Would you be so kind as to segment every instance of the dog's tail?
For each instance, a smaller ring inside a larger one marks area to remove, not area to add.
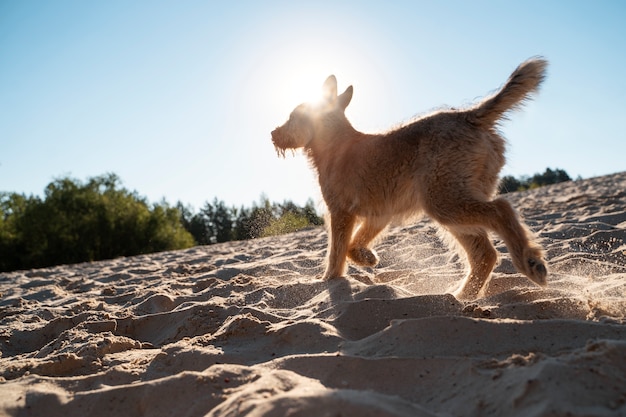
[[[516,70],[512,73],[503,87],[495,94],[485,99],[469,111],[469,115],[473,123],[487,127],[493,127],[503,116],[506,112],[514,110],[520,107],[529,98],[532,93],[536,92],[544,79],[547,65],[547,60],[540,58],[531,58],[518,66]]]

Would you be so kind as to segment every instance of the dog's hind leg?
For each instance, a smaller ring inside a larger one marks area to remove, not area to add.
[[[509,202],[501,198],[490,201],[482,201],[471,198],[457,198],[454,202],[446,201],[440,206],[432,204],[427,211],[430,216],[446,227],[451,229],[455,227],[483,227],[494,231],[504,240],[516,269],[524,274],[534,282],[542,286],[546,285],[547,268],[546,268],[542,249],[532,238],[532,233],[521,223]]]
[[[481,291],[485,286],[494,267],[497,262],[498,255],[485,230],[479,229],[469,232],[453,228],[448,230],[456,239],[465,251],[470,265],[470,271],[463,284],[454,294],[457,298],[471,300],[476,299]]]
[[[340,277],[345,274],[347,253],[355,222],[356,219],[354,215],[344,212],[331,212],[330,217],[330,243],[328,251],[328,265],[323,277],[324,280]]]
[[[494,230],[501,236],[509,250],[512,260],[516,269],[524,274],[535,283],[542,286],[546,285],[547,270],[543,256],[543,250],[534,240],[531,233],[528,229],[520,220],[512,207],[508,201],[499,197],[498,199],[488,203],[487,207],[494,212],[493,215],[488,215],[486,220],[490,222],[492,230]]]
[[[380,261],[375,251],[369,247],[371,243],[387,225],[389,220],[386,218],[377,218],[366,218],[360,226],[350,244],[348,255],[352,261],[359,265],[371,267],[375,266]]]

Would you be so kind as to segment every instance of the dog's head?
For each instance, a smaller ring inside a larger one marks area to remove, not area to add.
[[[337,95],[337,82],[335,76],[331,75],[325,81],[322,88],[322,99],[316,103],[307,103],[297,106],[290,115],[286,123],[272,131],[271,135],[273,143],[279,155],[284,157],[286,149],[295,149],[309,146],[316,138],[327,134],[327,129],[333,125],[333,121],[345,120],[344,112],[351,100],[353,93],[353,87],[349,86],[341,95]]]

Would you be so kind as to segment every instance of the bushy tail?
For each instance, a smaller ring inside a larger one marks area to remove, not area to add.
[[[503,116],[507,112],[519,108],[523,103],[533,93],[537,91],[545,76],[546,69],[548,62],[541,58],[532,58],[519,65],[517,69],[512,73],[503,87],[494,95],[485,99],[468,112],[473,123],[487,127],[493,127]]]

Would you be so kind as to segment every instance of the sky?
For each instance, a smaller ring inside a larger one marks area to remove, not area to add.
[[[519,112],[513,113],[500,129],[508,141],[507,164],[501,174],[518,177],[544,171],[547,167],[564,169],[570,176],[587,178],[626,170],[626,1],[531,0],[522,2],[493,0],[455,1],[209,1],[110,0],[106,1],[39,0],[27,1],[0,0],[0,191],[42,196],[47,183],[67,175],[82,181],[111,172],[120,176],[123,186],[154,202],[182,203],[198,209],[216,197],[230,206],[249,206],[263,195],[273,201],[322,202],[316,178],[302,153],[278,159],[269,132],[283,123],[295,106],[316,96],[327,75],[336,74],[340,91],[353,84],[355,93],[346,114],[356,129],[369,133],[382,132],[441,106],[467,106],[497,89],[520,62],[537,54],[549,60],[548,76],[539,94]]]

